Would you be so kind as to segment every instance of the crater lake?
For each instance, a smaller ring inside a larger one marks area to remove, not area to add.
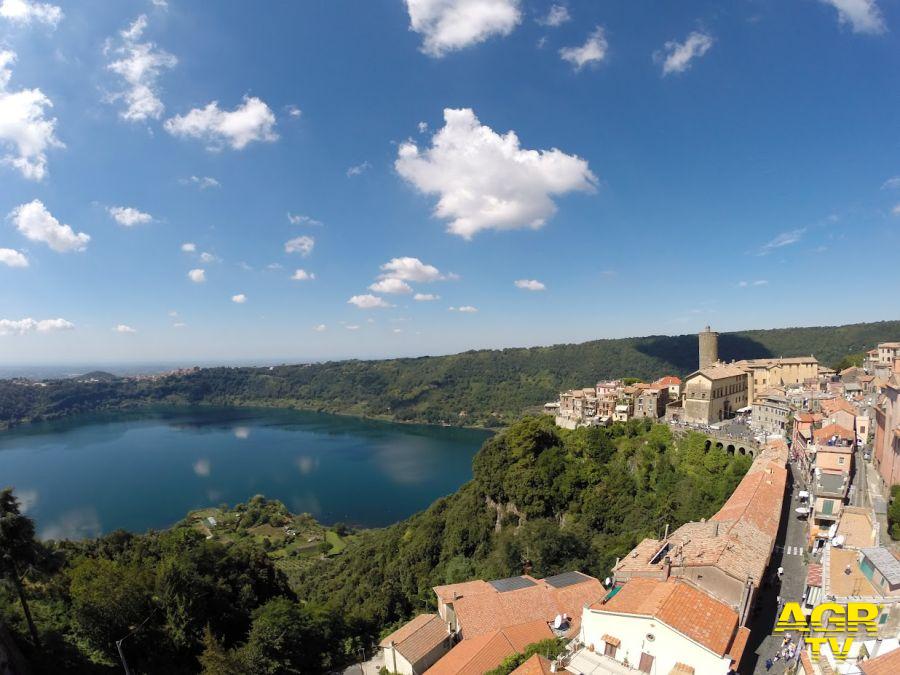
[[[327,525],[339,521],[362,527],[383,527],[425,508],[438,497],[452,493],[472,477],[471,460],[490,433],[479,430],[400,424],[293,410],[246,408],[181,407],[121,413],[87,414],[56,421],[27,425],[0,433],[0,487],[13,486],[27,514],[34,519],[40,539],[86,538],[120,528],[136,532],[165,528],[184,518],[188,511],[213,505],[243,503],[256,494],[283,501],[292,512],[308,512]]]

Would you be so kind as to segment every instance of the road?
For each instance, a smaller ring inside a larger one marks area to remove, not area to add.
[[[799,504],[798,492],[802,487],[797,480],[797,476],[793,464],[790,468],[788,491],[790,498],[785,500],[782,512],[782,520],[767,575],[770,585],[763,588],[750,623],[751,635],[747,656],[743,662],[741,672],[745,674],[774,674],[783,673],[785,664],[783,660],[775,664],[771,670],[766,671],[765,662],[780,650],[784,634],[772,634],[778,612],[778,596],[784,601],[801,601],[807,574],[806,550],[807,532],[807,520],[798,518],[794,510]],[[776,571],[780,567],[784,568],[783,579],[778,583]]]

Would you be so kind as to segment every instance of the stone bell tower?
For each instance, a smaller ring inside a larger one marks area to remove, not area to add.
[[[705,329],[698,334],[699,342],[699,368],[703,369],[711,366],[718,362],[718,333],[711,331],[710,326],[706,326]]]

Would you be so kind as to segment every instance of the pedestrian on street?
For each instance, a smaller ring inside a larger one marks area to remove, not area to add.
[[[770,670],[774,664],[773,660],[770,658],[768,659],[767,659],[765,663],[766,671]]]
[[[784,568],[780,566],[777,571],[777,575],[779,580],[781,580],[783,576],[784,572]]]

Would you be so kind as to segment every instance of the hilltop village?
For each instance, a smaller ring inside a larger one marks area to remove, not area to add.
[[[722,508],[708,520],[687,523],[658,539],[643,539],[600,580],[576,570],[541,579],[526,574],[506,579],[468,581],[434,588],[437,612],[419,615],[381,641],[380,672],[411,674],[544,673],[697,675],[756,672],[879,675],[900,672],[900,551],[893,542],[888,514],[892,487],[900,481],[900,342],[883,343],[866,353],[863,364],[837,372],[820,364],[814,356],[721,362],[718,357],[717,334],[708,327],[700,333],[699,368],[682,380],[672,375],[650,383],[616,380],[564,392],[545,407],[560,427],[600,426],[646,417],[669,425],[674,431],[701,430],[711,445],[752,457],[752,465]],[[855,638],[846,654],[837,653],[826,643],[816,654],[809,640],[821,633],[779,630],[775,620],[786,603],[799,603],[805,615],[824,602],[846,603],[855,599],[875,603],[879,611],[868,631],[829,631],[828,637]],[[900,524],[892,533],[900,540]]]

